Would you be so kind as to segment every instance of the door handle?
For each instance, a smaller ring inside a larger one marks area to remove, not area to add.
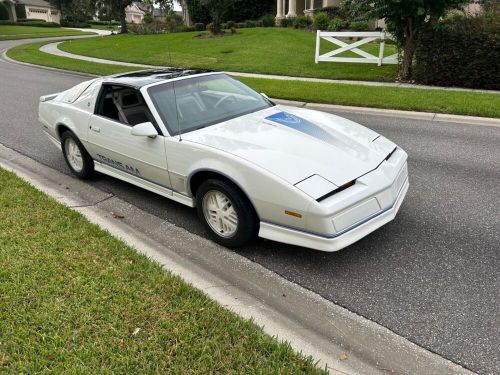
[[[100,128],[96,126],[89,126],[91,127],[89,128],[95,132],[100,133]]]

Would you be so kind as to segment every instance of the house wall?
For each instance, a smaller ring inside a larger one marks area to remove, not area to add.
[[[40,6],[25,5],[27,19],[33,19],[42,20],[48,22],[53,22],[60,23],[60,12],[58,9]]]
[[[134,23],[138,24],[142,23],[143,17],[144,19],[144,15],[143,13],[135,12],[126,12],[126,21],[129,23]]]
[[[130,23],[141,24],[143,20],[144,16],[144,12],[138,8],[138,7],[133,4],[134,5],[128,6],[125,10],[125,16],[126,22]]]

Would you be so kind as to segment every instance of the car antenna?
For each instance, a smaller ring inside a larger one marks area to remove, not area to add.
[[[177,123],[179,139],[180,143],[182,141],[182,137],[181,133],[179,115],[179,111],[177,103],[177,99],[175,85],[175,80],[171,83],[173,84],[174,100],[176,112]]]
[[[173,67],[172,64],[172,58],[170,44],[167,44],[167,46],[169,57],[169,68],[171,69]]]

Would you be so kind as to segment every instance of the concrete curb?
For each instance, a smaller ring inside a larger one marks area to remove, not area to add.
[[[0,144],[0,166],[15,173],[56,200],[83,214],[90,221],[99,225],[188,282],[222,305],[246,319],[252,318],[267,334],[289,342],[294,349],[319,360],[320,366],[327,366],[331,374],[384,374],[388,373],[431,374],[472,374],[468,370],[414,344],[385,328],[326,300],[314,293],[286,280],[278,275],[251,261],[196,235],[147,213],[110,194],[105,193],[83,182],[45,166]],[[347,360],[341,360],[340,353],[347,354]],[[112,213],[119,213],[123,219],[118,219]]]

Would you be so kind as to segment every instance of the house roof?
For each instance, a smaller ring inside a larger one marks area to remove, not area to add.
[[[43,0],[18,0],[17,3],[20,4],[35,6],[49,8],[58,9],[57,7],[51,4],[47,1]]]
[[[142,2],[136,1],[132,3],[138,7],[138,8],[144,12],[149,12],[149,6]]]

